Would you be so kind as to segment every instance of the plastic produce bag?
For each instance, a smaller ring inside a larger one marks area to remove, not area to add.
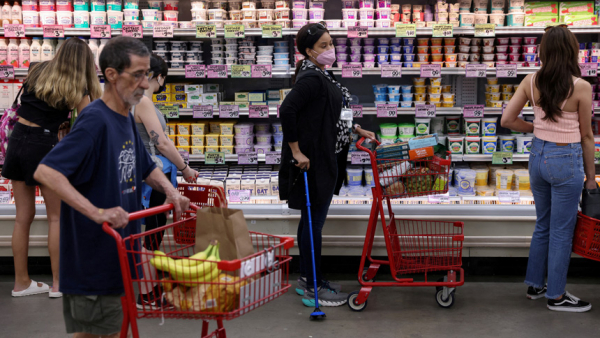
[[[600,189],[597,184],[597,189],[583,189],[582,196],[581,205],[582,213],[587,216],[596,219],[600,219]]]
[[[407,161],[400,162],[393,162],[393,166],[386,170],[380,169],[380,185],[385,187],[390,186],[394,183],[400,181],[402,175],[404,175],[407,171],[411,169],[411,163]]]

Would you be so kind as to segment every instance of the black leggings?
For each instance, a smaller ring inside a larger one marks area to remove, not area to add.
[[[159,250],[162,240],[165,231],[161,231],[151,235],[145,236],[144,241],[144,247],[150,251]],[[167,217],[165,213],[161,213],[157,215],[151,216],[145,218],[145,224],[146,226],[145,231],[147,231],[161,227],[165,225],[167,221]],[[153,189],[150,196],[149,205],[150,208],[158,206],[163,205],[166,199],[166,195],[154,189]],[[166,177],[170,180],[170,174]]]

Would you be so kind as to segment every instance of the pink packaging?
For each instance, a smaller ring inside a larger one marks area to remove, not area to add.
[[[524,40],[524,44],[529,45],[537,44],[536,43],[537,37],[525,37]]]
[[[508,54],[504,53],[496,53],[496,57],[498,61],[506,61],[508,58]]]
[[[508,45],[511,38],[505,37],[501,37],[503,38],[497,38],[498,42],[498,45]]]
[[[266,133],[264,134],[256,134],[256,138],[258,146],[259,145],[270,145],[272,140],[272,134],[270,133]]]
[[[245,123],[239,123],[234,125],[234,129],[236,136],[241,135],[251,135],[253,131],[253,124]]]
[[[507,53],[508,49],[508,46],[507,45],[504,45],[500,46],[496,46],[496,51],[499,53]]]
[[[248,146],[253,145],[253,141],[254,135],[252,134],[243,134],[245,135],[236,134],[235,137],[235,141],[237,146]]]
[[[364,53],[367,54],[374,54],[375,50],[375,46],[366,46],[365,44],[364,49]]]
[[[55,0],[40,0],[39,3],[40,11],[56,11],[56,5]]]
[[[373,62],[363,62],[363,68],[373,68],[375,67],[375,63]]]
[[[309,22],[306,20],[293,20],[292,23],[293,28],[297,28],[299,29],[306,25]]]
[[[356,54],[360,55],[361,53],[362,47],[360,46],[352,46],[350,47],[351,53],[351,54],[355,55]]]
[[[374,0],[359,0],[359,8],[374,8]]]
[[[341,61],[337,61],[337,63],[340,68],[343,67],[343,66],[348,64],[348,62]]]
[[[347,9],[354,8],[355,2],[354,0],[342,0],[342,9]]]
[[[345,53],[346,53],[347,49],[347,46],[343,45],[339,45],[335,47],[336,51],[336,54]]]
[[[512,53],[514,54],[508,54],[509,58],[512,64],[513,61],[519,61],[520,59],[521,54],[520,56],[520,54],[516,54]]]
[[[353,46],[360,46],[361,44],[361,39],[359,38],[354,38],[350,39],[350,45]]]
[[[391,19],[391,9],[389,8],[379,8],[381,9],[377,9],[375,13],[376,15],[376,19],[380,20],[383,19]]]
[[[344,53],[336,53],[337,61],[347,61],[348,55]]]
[[[354,53],[350,55],[350,61],[353,62],[360,62],[361,60],[361,56],[363,56],[359,53],[355,54]],[[367,56],[365,53],[365,57]]]
[[[373,9],[365,8],[366,9],[361,9],[359,10],[359,14],[360,20],[374,20],[375,11]]]
[[[243,153],[248,153],[252,152],[254,148],[253,146],[241,145],[236,145],[235,147],[234,145],[235,152],[236,154]]]
[[[522,39],[522,37],[511,37],[510,40],[512,45],[521,45]]]
[[[308,10],[309,12],[309,19],[312,20],[324,20],[324,14],[325,10],[320,8],[312,8]]]
[[[342,18],[345,20],[357,20],[358,18],[358,10],[353,8],[346,8],[342,9]]]
[[[57,0],[56,3],[57,12],[58,11],[73,11],[72,1],[70,0]]]
[[[524,45],[523,48],[523,52],[526,53],[536,53],[537,51],[537,45]]]
[[[39,11],[38,4],[37,0],[23,0],[22,3],[22,11]]]
[[[391,6],[391,0],[377,0],[377,8],[390,8]]]
[[[518,68],[519,67],[525,67],[527,66],[527,62],[513,61],[511,61],[510,64],[516,64]]]
[[[305,9],[306,7],[306,2],[304,1],[294,1],[293,4],[293,8],[296,9]]]
[[[294,8],[293,10],[292,8],[293,20],[306,20],[307,16],[307,11],[306,9],[302,9]]]
[[[521,46],[519,45],[510,45],[509,48],[509,53],[514,54],[519,53],[521,48]]]
[[[375,60],[375,55],[373,54],[364,54],[363,57],[364,57],[364,61],[367,62],[374,62]]]

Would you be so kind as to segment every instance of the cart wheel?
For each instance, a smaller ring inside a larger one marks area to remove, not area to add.
[[[443,287],[437,286],[436,288],[436,292],[440,292],[438,291],[443,290]],[[437,282],[444,282],[444,277],[442,277],[438,279]]]
[[[363,304],[357,304],[356,302],[357,296],[358,298],[359,291],[354,291],[349,294],[348,298],[347,303],[351,310],[358,312],[362,311],[366,308],[367,304],[367,303],[366,299]]]
[[[365,271],[362,276],[362,280],[365,282],[369,282],[373,281],[374,283],[374,279],[370,280],[372,279],[367,279],[367,272]]]
[[[436,300],[439,306],[443,307],[444,308],[451,308],[454,302],[454,292],[451,292],[448,296],[448,298],[444,300],[443,297],[443,290],[439,290],[436,294]]]

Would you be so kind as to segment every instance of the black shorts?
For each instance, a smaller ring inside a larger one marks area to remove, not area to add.
[[[19,181],[23,181],[29,186],[35,186],[40,184],[32,178],[35,171],[42,160],[58,142],[57,134],[46,130],[40,127],[30,127],[17,122],[9,139],[5,161],[2,170],[2,176],[9,179]]]

